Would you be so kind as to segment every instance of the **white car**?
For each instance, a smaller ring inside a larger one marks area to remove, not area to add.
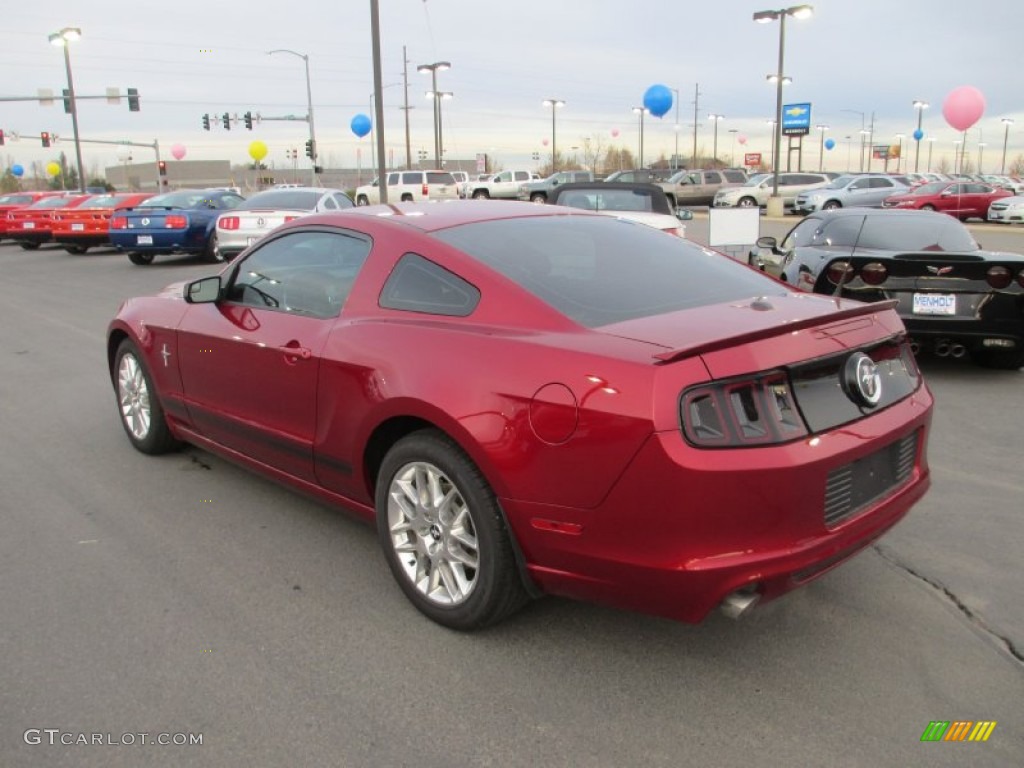
[[[220,260],[230,260],[282,224],[309,213],[333,211],[355,207],[350,198],[340,189],[301,187],[273,188],[256,194],[234,209],[219,216],[216,225],[217,251]]]
[[[1012,197],[1003,197],[992,202],[989,207],[987,214],[987,221],[1011,224],[1016,223],[1024,223],[1024,196],[1014,196]]]
[[[549,203],[589,211],[593,211],[643,224],[680,237],[685,237],[685,225],[681,222],[693,219],[692,211],[684,209],[673,210],[663,190],[655,184],[606,182],[580,182],[560,185],[553,190]]]
[[[415,171],[394,171],[387,174],[387,194],[389,203],[404,202],[419,202],[429,200],[439,200],[458,199],[458,185],[450,172],[439,170]],[[355,193],[355,203],[359,206],[376,205],[380,203],[379,180],[375,178],[371,184],[359,186]]]
[[[740,186],[723,187],[716,192],[713,201],[713,207],[766,207],[774,187],[774,174],[765,173],[753,176]],[[828,185],[832,181],[824,173],[804,172],[786,172],[779,174],[778,191],[783,200],[784,208],[789,209],[793,207],[797,194]]]

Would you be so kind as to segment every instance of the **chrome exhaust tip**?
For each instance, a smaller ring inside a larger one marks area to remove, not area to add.
[[[949,353],[951,357],[956,358],[962,358],[966,354],[967,350],[965,346],[961,344],[955,343],[950,346]]]
[[[729,618],[737,620],[750,611],[760,602],[761,595],[756,591],[756,587],[747,587],[736,591],[727,596],[722,602],[720,606],[721,612]]]
[[[949,356],[951,345],[948,340],[939,340],[935,345],[933,350],[935,355],[942,358]]]

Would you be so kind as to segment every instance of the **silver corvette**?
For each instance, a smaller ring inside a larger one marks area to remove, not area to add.
[[[242,205],[219,216],[216,225],[217,252],[222,260],[231,260],[245,249],[265,236],[281,224],[310,213],[334,211],[354,207],[353,201],[340,189],[308,187],[270,189],[256,194],[246,200]]]

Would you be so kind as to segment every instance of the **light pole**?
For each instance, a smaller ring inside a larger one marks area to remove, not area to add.
[[[978,168],[977,173],[982,175],[983,171],[982,159],[983,157],[983,150],[987,144],[984,142],[978,142]]]
[[[287,53],[303,59],[305,68],[307,99],[307,112],[309,131],[309,137],[312,149],[311,168],[311,186],[316,186],[317,150],[315,131],[313,107],[311,93],[311,87],[309,67],[309,56],[289,49],[276,49],[268,52],[268,56],[277,53]]]
[[[921,100],[913,100],[913,106],[918,112],[917,130],[914,135],[916,146],[914,172],[918,173],[918,165],[920,150],[920,137],[923,136],[922,129],[922,122],[923,110],[928,108],[929,104]]]
[[[954,147],[954,155],[953,172],[958,175],[961,171],[963,162],[963,153],[960,146],[965,143],[962,140],[958,139],[953,141]],[[959,156],[959,165],[958,162],[958,154]]]
[[[717,167],[718,160],[717,155],[717,142],[718,124],[724,117],[724,115],[718,114],[709,114],[708,119],[713,122],[714,127],[713,140],[713,151],[712,168]]]
[[[899,145],[899,149],[897,157],[897,166],[896,173],[899,175],[901,168],[903,141],[905,137],[905,134],[899,133],[894,136],[898,139]]]
[[[649,111],[644,107],[632,107],[632,112],[639,115],[639,152],[638,167],[643,169],[644,165],[643,161],[644,143],[644,114]]]
[[[551,142],[552,146],[552,174],[557,172],[556,161],[557,156],[556,151],[556,113],[557,109],[565,105],[565,101],[558,99],[544,99],[543,106],[551,108],[552,120],[552,138]]]
[[[752,17],[755,22],[762,23],[769,23],[773,21],[779,21],[779,27],[780,31],[776,89],[776,113],[775,118],[778,128],[775,133],[775,138],[773,155],[773,180],[772,195],[769,201],[768,214],[780,215],[784,214],[783,203],[778,195],[779,155],[781,150],[782,106],[782,94],[784,74],[785,26],[786,16],[802,19],[813,15],[813,5],[798,5],[778,10],[768,10],[755,12]]]
[[[1003,146],[1001,167],[1000,174],[1005,174],[1005,166],[1009,128],[1014,122],[1014,120],[1010,118],[1003,118],[1001,120],[1005,127],[1004,132],[1004,142]]]
[[[730,167],[736,167],[735,160],[735,144],[738,132],[739,129],[734,128],[732,129],[728,129],[728,131],[732,136],[732,142],[730,154]]]
[[[933,137],[928,137],[927,140],[929,143],[929,147],[927,167],[927,172],[930,173],[931,171],[932,157],[932,152],[934,144],[937,138]]]
[[[770,148],[770,161],[769,166],[774,168],[774,154],[777,123],[773,118],[766,121],[766,124],[772,127],[772,134]]]
[[[864,165],[864,143],[866,134],[865,125],[866,113],[857,110],[849,109],[842,109],[839,111],[847,112],[860,115],[862,119],[862,123],[860,133],[859,164],[859,171],[863,173]]]
[[[451,68],[450,62],[440,61],[429,64],[418,65],[417,71],[421,73],[430,73],[432,78],[432,88],[428,95],[432,97],[434,109],[433,120],[434,124],[435,166],[439,171],[442,167],[442,138],[440,116],[440,93],[437,87],[437,72],[447,70]]]
[[[81,37],[81,30],[77,28],[66,27],[48,36],[49,41],[52,45],[63,47],[68,85],[69,100],[73,129],[79,185],[79,190],[84,193],[85,189],[77,113],[77,109],[69,51],[69,43]]]
[[[820,132],[819,164],[819,172],[823,172],[824,133],[829,130],[829,126],[825,124],[819,124],[815,126]]]
[[[675,137],[675,145],[672,166],[673,170],[678,170],[678,163],[679,133],[681,129],[681,126],[679,122],[679,90],[675,88],[671,88],[675,96],[675,107],[676,109],[674,129]]]

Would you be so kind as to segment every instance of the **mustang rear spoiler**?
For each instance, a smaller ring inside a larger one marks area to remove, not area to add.
[[[851,318],[874,314],[895,308],[898,303],[896,299],[862,304],[843,309],[825,317],[820,316],[806,318],[781,325],[747,332],[693,346],[685,347],[659,353],[653,356],[659,363],[667,363],[716,351],[727,347],[782,335],[832,322],[846,320]]]

